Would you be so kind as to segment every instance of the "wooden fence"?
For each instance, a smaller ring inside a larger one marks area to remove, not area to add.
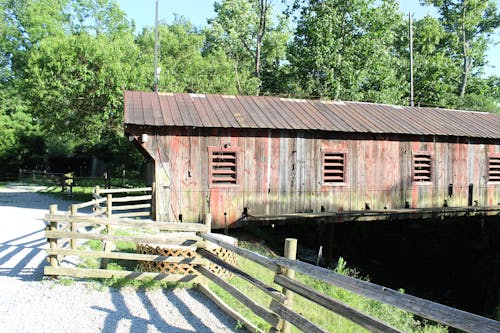
[[[130,218],[139,217],[151,217],[154,215],[153,198],[154,184],[152,187],[136,188],[102,189],[96,185],[93,194],[93,199],[87,202],[72,205],[70,212],[73,215],[78,214],[78,210],[87,207],[93,207],[93,216],[101,216],[121,218],[126,217]]]
[[[71,214],[58,214],[56,205],[51,205],[49,214],[44,217],[47,224],[45,235],[49,243],[47,251],[49,258],[50,266],[46,266],[44,270],[45,275],[57,276],[62,275],[83,278],[111,278],[152,279],[173,282],[195,282],[198,277],[198,274],[172,274],[145,272],[136,270],[122,271],[107,269],[107,261],[111,259],[118,260],[124,260],[136,262],[135,268],[142,262],[152,262],[185,265],[200,265],[207,261],[200,258],[188,258],[180,256],[165,256],[150,254],[143,254],[111,251],[110,243],[117,242],[127,242],[153,244],[159,247],[175,247],[183,249],[194,246],[202,240],[195,232],[208,232],[210,229],[209,225],[200,223],[162,223],[124,218],[105,217]],[[100,268],[63,267],[59,264],[65,256],[77,256],[83,258],[101,258]],[[90,240],[102,241],[102,250],[97,251],[82,247],[83,243]],[[110,231],[131,230],[133,235],[122,235]],[[174,233],[160,233],[160,231],[168,231]]]
[[[292,309],[293,295],[297,294],[339,315],[372,332],[401,332],[385,323],[305,285],[294,278],[294,271],[299,272],[326,283],[383,303],[391,305],[427,319],[468,332],[488,333],[500,332],[500,322],[489,319],[403,293],[375,284],[339,274],[329,270],[295,260],[296,240],[287,239],[285,250],[285,258],[281,257],[272,259],[242,248],[221,239],[210,233],[211,218],[208,213],[204,223],[163,223],[108,216],[100,216],[78,215],[75,208],[73,214],[58,214],[57,206],[53,205],[45,219],[47,223],[46,234],[49,244],[48,254],[50,266],[45,267],[45,274],[55,276],[64,275],[82,278],[111,278],[150,279],[175,282],[197,282],[199,289],[231,316],[245,325],[252,332],[262,331],[226,304],[209,289],[206,283],[206,278],[219,286],[271,326],[270,331],[289,332],[292,325],[305,332],[328,332]],[[278,289],[261,281],[248,273],[222,260],[207,249],[207,241],[265,267],[274,273],[274,283],[282,287]],[[147,272],[136,270],[119,271],[107,269],[107,260],[131,260],[138,264],[142,262],[151,262],[183,265],[187,264],[195,266],[195,271],[184,274],[171,274]],[[131,253],[112,251],[109,244],[119,241],[148,244],[154,247],[190,246],[196,250],[197,256],[193,257]],[[260,305],[249,296],[209,269],[210,262],[245,280],[269,296],[271,300],[268,306]],[[72,256],[101,258],[100,268],[62,267],[59,263],[66,256]],[[80,247],[79,242],[94,240],[102,241],[102,250],[97,251]],[[120,228],[131,228],[134,235],[121,235],[114,232]],[[106,198],[106,202],[113,202]],[[159,231],[171,231],[166,233]]]
[[[265,284],[237,268],[220,260],[207,251],[199,250],[200,254],[205,258],[212,261],[258,288],[269,295],[272,299],[268,308],[258,305],[249,297],[219,277],[207,271],[203,266],[198,268],[200,272],[222,288],[247,307],[255,314],[265,320],[272,326],[271,330],[289,332],[288,322],[305,332],[328,332],[291,309],[292,295],[297,294],[318,304],[372,332],[400,332],[400,331],[337,300],[321,293],[303,284],[295,279],[292,271],[297,271],[326,283],[383,303],[388,304],[412,313],[418,316],[468,332],[489,333],[500,332],[500,322],[406,294],[375,284],[339,274],[330,270],[295,260],[293,252],[296,247],[295,240],[288,239],[285,248],[285,258],[272,259],[222,241],[207,233],[201,233],[200,237],[234,252],[243,257],[263,266],[275,273],[274,282],[284,288],[281,292],[273,287]],[[204,292],[231,315],[244,323],[253,331],[261,331],[232,310],[203,285],[199,288]]]

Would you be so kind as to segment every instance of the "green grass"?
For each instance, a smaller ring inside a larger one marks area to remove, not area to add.
[[[368,299],[340,288],[335,287],[300,273],[296,273],[297,280],[327,295],[337,299],[363,312],[406,332],[431,333],[447,332],[447,329],[443,326],[416,319],[412,314],[388,305]],[[322,327],[333,332],[366,332],[361,327],[298,295],[294,295],[294,301],[293,310]],[[260,328],[266,330],[270,328],[269,324],[254,314],[247,308],[236,300],[221,288],[210,282],[209,287],[231,307]],[[273,283],[274,273],[256,263],[238,256],[238,264],[239,268],[265,283],[272,286],[281,291],[281,287]],[[246,281],[234,276],[228,280],[231,284],[247,295],[251,295],[252,300],[265,307],[269,306],[271,299],[268,295],[256,288]],[[336,270],[339,274],[352,275],[357,275],[356,271],[348,268],[343,260],[339,260],[339,264]],[[262,254],[266,251],[252,243],[249,248],[253,251],[257,250]],[[240,242],[240,246],[246,247],[250,243]],[[291,332],[300,332],[294,326]]]

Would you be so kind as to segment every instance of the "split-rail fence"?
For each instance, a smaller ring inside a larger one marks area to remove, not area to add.
[[[83,278],[115,278],[150,279],[174,282],[192,282],[197,284],[198,288],[228,314],[243,324],[251,332],[263,331],[229,306],[209,289],[207,280],[212,281],[270,325],[272,332],[289,332],[292,325],[305,332],[326,332],[328,331],[293,310],[293,295],[297,294],[355,323],[371,332],[402,332],[385,323],[305,285],[294,278],[294,272],[299,272],[326,283],[383,303],[391,305],[427,319],[468,332],[488,333],[500,332],[500,322],[406,294],[375,284],[339,274],[330,270],[295,260],[296,240],[287,239],[285,246],[285,257],[269,258],[225,241],[210,232],[211,218],[207,213],[204,223],[166,223],[117,217],[108,206],[113,204],[112,191],[96,195],[91,203],[73,205],[69,213],[59,213],[55,205],[51,206],[49,214],[44,217],[47,224],[46,234],[49,244],[47,252],[50,265],[45,267],[45,274],[52,276],[62,275]],[[226,262],[207,249],[208,242],[219,246],[266,268],[274,272],[274,282],[278,287],[268,285],[232,264]],[[131,253],[112,251],[108,245],[120,241],[141,243],[159,247],[167,246],[194,248],[197,255],[192,257]],[[134,261],[138,263],[151,262],[194,267],[194,272],[171,274],[135,270],[121,271],[107,269],[107,263],[109,259]],[[271,297],[270,303],[267,307],[259,304],[224,278],[209,269],[210,262],[245,280]],[[64,267],[59,264],[64,256],[92,257],[101,259],[100,269]],[[89,240],[103,241],[102,250],[96,251],[81,248],[79,244]],[[79,214],[78,209],[95,205],[95,216]],[[134,232],[131,236],[110,232],[119,228],[128,228]],[[106,202],[106,209],[99,213],[100,205]]]

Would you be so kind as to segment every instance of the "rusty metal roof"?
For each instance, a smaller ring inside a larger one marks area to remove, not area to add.
[[[136,125],[160,127],[167,126],[222,128],[283,129],[296,130],[313,130],[343,132],[393,134],[428,135],[500,139],[500,115],[482,112],[463,111],[435,108],[409,107],[370,103],[292,99],[264,96],[237,96],[178,93],[147,92],[127,91],[125,95],[125,125]]]

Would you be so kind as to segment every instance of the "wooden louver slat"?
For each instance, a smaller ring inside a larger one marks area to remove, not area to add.
[[[336,184],[345,182],[345,153],[341,152],[323,152],[323,165],[322,169],[323,183],[328,185],[329,184]]]
[[[430,154],[413,154],[413,180],[419,182],[430,182],[432,178],[431,179],[432,173],[432,168],[431,166],[432,162]]]
[[[489,159],[489,175],[488,179],[489,181],[500,182],[500,156],[490,156]]]
[[[211,183],[219,185],[230,184],[237,184],[237,167],[236,152],[226,151],[212,151],[210,156],[211,162]]]

